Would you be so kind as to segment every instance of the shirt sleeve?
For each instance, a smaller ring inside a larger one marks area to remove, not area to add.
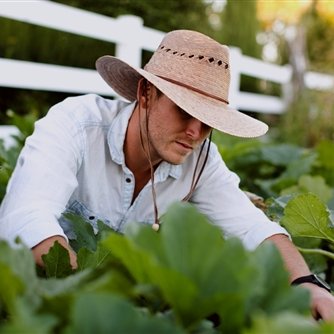
[[[79,124],[75,119],[73,110],[67,110],[62,103],[50,109],[46,117],[36,122],[34,133],[27,139],[24,147],[20,154],[14,171],[7,188],[7,192],[1,206],[0,215],[0,238],[13,242],[18,237],[30,248],[47,238],[56,235],[66,237],[58,223],[58,219],[63,211],[70,197],[77,185],[76,175],[82,160],[84,141],[84,136]]]
[[[287,231],[277,223],[272,221],[259,209],[252,203],[244,192],[239,187],[240,178],[234,173],[229,170],[223,161],[217,149],[216,145],[211,144],[209,158],[197,188],[191,200],[199,209],[202,213],[206,214],[213,223],[221,228],[225,237],[236,237],[240,238],[246,248],[252,250],[269,237],[276,234],[284,234],[290,237]]]

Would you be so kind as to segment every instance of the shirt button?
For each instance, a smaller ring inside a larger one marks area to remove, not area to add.
[[[129,183],[131,183],[131,178],[126,178],[126,182]]]

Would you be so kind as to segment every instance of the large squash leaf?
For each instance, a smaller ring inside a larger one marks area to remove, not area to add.
[[[330,219],[330,214],[326,206],[318,197],[310,193],[305,194],[301,194],[289,201],[284,210],[284,215],[281,222],[293,236],[306,237],[312,237],[324,239],[334,242],[334,227]]]

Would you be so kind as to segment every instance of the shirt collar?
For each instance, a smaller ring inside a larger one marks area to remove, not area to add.
[[[162,182],[166,180],[169,175],[175,179],[178,179],[180,176],[182,172],[182,165],[173,165],[165,161],[163,161],[159,166],[155,173],[155,176],[156,182]]]
[[[125,159],[123,149],[126,132],[129,120],[133,112],[136,102],[133,102],[120,109],[115,117],[112,122],[108,132],[108,143],[111,156],[112,160],[116,163],[121,165],[125,165]]]
[[[125,165],[125,160],[123,148],[124,146],[124,142],[129,120],[135,108],[136,102],[133,102],[120,109],[112,122],[110,127],[108,131],[108,143],[111,156],[112,160],[116,163],[120,165]],[[156,177],[156,182],[162,182],[167,179],[168,175],[178,180],[182,172],[182,165],[173,165],[165,161],[163,161],[159,166],[155,173]]]

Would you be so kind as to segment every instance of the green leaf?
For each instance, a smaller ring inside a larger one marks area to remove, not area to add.
[[[224,243],[221,230],[217,227],[209,225],[207,218],[199,213],[194,207],[187,204],[178,203],[172,206],[164,218],[162,226],[162,243],[169,266],[188,277],[194,279],[197,284],[204,289],[212,289],[214,286],[207,287],[206,283],[210,274],[215,271],[221,259],[221,253]],[[209,255],[205,262],[204,260],[200,269],[198,265],[199,259],[203,256],[204,244],[206,253]]]
[[[73,271],[71,267],[69,254],[67,249],[65,249],[57,240],[51,248],[50,248],[48,254],[42,255],[42,259],[44,263],[47,277],[51,277],[62,278],[70,275]]]
[[[164,219],[161,235],[162,241],[168,263],[169,266],[193,280],[200,289],[204,297],[218,292],[227,291],[231,291],[242,281],[246,284],[247,276],[254,273],[247,262],[249,258],[240,241],[235,239],[224,240],[221,229],[209,223],[206,217],[198,212],[192,205],[185,203],[177,203],[171,207]]]
[[[128,333],[145,334],[150,333],[169,334],[171,333],[180,334],[185,332],[173,324],[168,322],[163,318],[153,317],[136,308],[126,300],[111,294],[90,294],[86,293],[80,295],[74,303],[72,323],[68,328],[66,333],[76,334],[107,333],[116,333],[123,334]]]
[[[23,115],[16,114],[13,110],[8,110],[7,112],[7,116],[12,119],[11,120],[11,124],[15,125],[25,137],[29,135],[33,132],[34,128],[34,125],[38,118],[37,112],[33,111],[27,114]]]
[[[333,189],[327,185],[323,177],[319,176],[303,175],[298,179],[298,185],[295,185],[289,188],[284,189],[281,193],[281,195],[291,194],[304,193],[310,192],[316,195],[325,203],[326,203],[332,198],[333,194]]]
[[[93,252],[86,248],[80,248],[77,257],[78,270],[83,270],[87,268],[97,268],[101,266],[108,258],[111,254],[110,250],[106,249],[100,244],[98,244],[95,252]]]
[[[297,146],[289,144],[280,144],[282,145],[277,145],[265,146],[261,148],[261,151],[263,156],[263,160],[267,161],[275,165],[281,166],[285,166],[289,165],[292,161],[297,160],[299,160],[302,155],[303,151],[302,149]]]
[[[226,143],[222,144],[223,143],[218,143],[219,150],[225,161],[229,164],[246,165],[250,163],[259,162],[261,158],[261,150],[262,144],[256,139],[251,139],[249,140],[230,144],[230,145],[226,146]],[[227,140],[226,136],[223,140]],[[214,141],[217,142],[217,137]],[[217,134],[215,132],[215,137]]]
[[[319,334],[324,333],[315,321],[310,317],[306,317],[298,314],[283,312],[273,316],[269,317],[262,313],[256,314],[253,318],[252,325],[250,329],[246,329],[241,333],[246,334],[311,334]]]
[[[45,298],[52,298],[60,295],[64,295],[73,293],[80,289],[83,286],[89,282],[92,275],[92,271],[88,270],[75,273],[74,274],[64,278],[56,278],[54,277],[40,280],[39,283],[40,288],[39,290],[41,294]]]
[[[93,228],[88,221],[87,221],[82,217],[76,214],[72,213],[64,213],[64,218],[69,221],[76,236],[75,240],[70,240],[70,244],[74,251],[78,252],[80,248],[86,248],[92,251],[95,251],[97,246],[97,238],[94,232]]]
[[[24,290],[22,296],[25,300],[29,302],[31,309],[38,307],[40,303],[39,286],[39,281],[37,277],[36,271],[36,267],[34,259],[31,250],[27,248],[22,245],[17,245],[13,249],[6,241],[0,241],[0,262],[3,268],[8,267],[11,271],[13,275],[23,283],[23,288]],[[14,279],[13,284],[18,284],[18,281]],[[8,271],[7,275],[11,275]],[[16,289],[12,287],[14,290]],[[0,278],[1,281],[1,275]]]
[[[299,180],[299,185],[304,191],[313,193],[319,197],[324,203],[327,203],[333,195],[333,189],[328,186],[325,181],[321,176],[317,176],[303,175]]]
[[[252,290],[256,270],[248,257],[239,240],[232,239],[227,242],[223,240],[220,229],[212,225],[192,205],[179,203],[171,207],[163,219],[161,230],[157,235],[149,226],[135,228],[127,235],[128,239],[120,236],[112,235],[105,240],[106,244],[115,256],[119,258],[136,280],[142,284],[157,286],[165,299],[172,308],[178,321],[187,326],[194,326],[205,317],[217,311],[224,316],[226,327],[234,328],[242,323],[245,300]]]
[[[149,226],[143,226],[136,224],[123,236],[111,234],[103,241],[104,246],[112,252],[133,278],[135,282],[134,292],[143,299],[156,305],[166,305],[170,306],[177,322],[181,324],[190,331],[195,330],[204,319],[213,314],[217,314],[220,320],[220,331],[228,333],[239,332],[255,311],[260,309],[274,314],[286,309],[303,312],[309,308],[309,294],[303,289],[291,288],[279,252],[273,247],[261,247],[257,252],[251,253],[246,251],[239,240],[231,238],[224,241],[220,229],[214,226],[190,204],[179,203],[170,207],[163,219],[159,233],[154,232]]]
[[[48,314],[38,314],[33,311],[30,306],[28,302],[24,302],[23,300],[17,299],[16,304],[16,311],[15,316],[11,317],[0,329],[1,334],[16,334],[20,333],[29,334],[36,334],[53,333],[53,330],[58,323],[58,319],[54,315]]]
[[[321,324],[321,329],[322,329],[321,333],[324,334],[330,334],[334,333],[334,323],[333,321],[331,322],[325,322]]]
[[[40,280],[40,293],[42,297],[42,304],[39,309],[44,313],[46,312],[61,320],[61,327],[68,323],[75,295],[79,294],[90,286],[90,282],[95,278],[92,271],[86,270],[74,274],[65,278],[49,278]]]
[[[291,195],[286,195],[288,196],[281,196],[277,198],[269,198],[269,199],[265,201],[267,208],[265,211],[266,215],[273,221],[279,222],[281,219],[284,213],[284,208],[289,200],[291,199]]]
[[[334,143],[331,141],[327,141],[323,140],[325,141],[320,142],[316,149],[316,150],[318,154],[318,161],[321,166],[328,169],[332,170],[333,173],[334,169],[334,161],[333,157],[334,147]]]
[[[328,245],[325,245],[323,239],[317,238],[297,237],[293,237],[293,242],[294,244],[302,254],[308,265],[311,271],[315,273],[322,273],[326,271],[328,265],[327,264],[329,254],[333,258],[334,254],[327,251],[322,250],[319,252],[320,247],[326,247]]]
[[[156,265],[154,257],[154,250],[151,252],[141,249],[137,246],[130,240],[121,235],[116,234],[112,234],[102,241],[103,246],[107,249],[109,249],[114,256],[119,259],[136,281],[140,283],[149,283],[150,281],[149,274],[152,269]]]
[[[111,233],[118,233],[114,231],[114,230],[101,220],[98,220],[97,222],[98,232],[96,236],[98,241],[101,240],[107,236]]]
[[[18,297],[23,295],[25,288],[23,283],[20,278],[15,275],[8,264],[3,264],[5,263],[0,262],[0,276],[1,280],[0,289],[0,311],[1,309],[1,304],[4,304],[7,311],[12,314],[14,313],[16,303],[15,302]]]
[[[301,176],[305,174],[309,174],[311,171],[316,159],[316,155],[314,154],[311,154],[303,156],[300,159],[294,160],[288,165],[286,170],[284,171],[280,177],[280,179],[288,179],[297,181]]]
[[[326,207],[317,196],[309,193],[303,194],[297,196],[289,202],[285,208],[283,217],[281,222],[293,236],[309,237],[322,238],[334,242],[334,229],[329,218],[329,212]]]
[[[310,300],[308,291],[301,289],[291,288],[288,277],[289,276],[284,266],[284,263],[280,254],[275,245],[267,241],[257,248],[254,252],[254,256],[252,259],[256,264],[260,273],[258,279],[257,283],[254,288],[252,297],[248,302],[248,314],[251,314],[256,309],[262,309],[268,314],[273,314],[287,310],[303,312],[309,311],[309,304]]]
[[[334,145],[333,141],[323,141],[316,147],[316,151],[318,155],[317,162],[317,164],[314,169],[316,173],[320,175],[326,179],[327,184],[332,185],[330,186],[334,187],[334,161],[333,157]],[[334,197],[332,200],[334,204]]]

